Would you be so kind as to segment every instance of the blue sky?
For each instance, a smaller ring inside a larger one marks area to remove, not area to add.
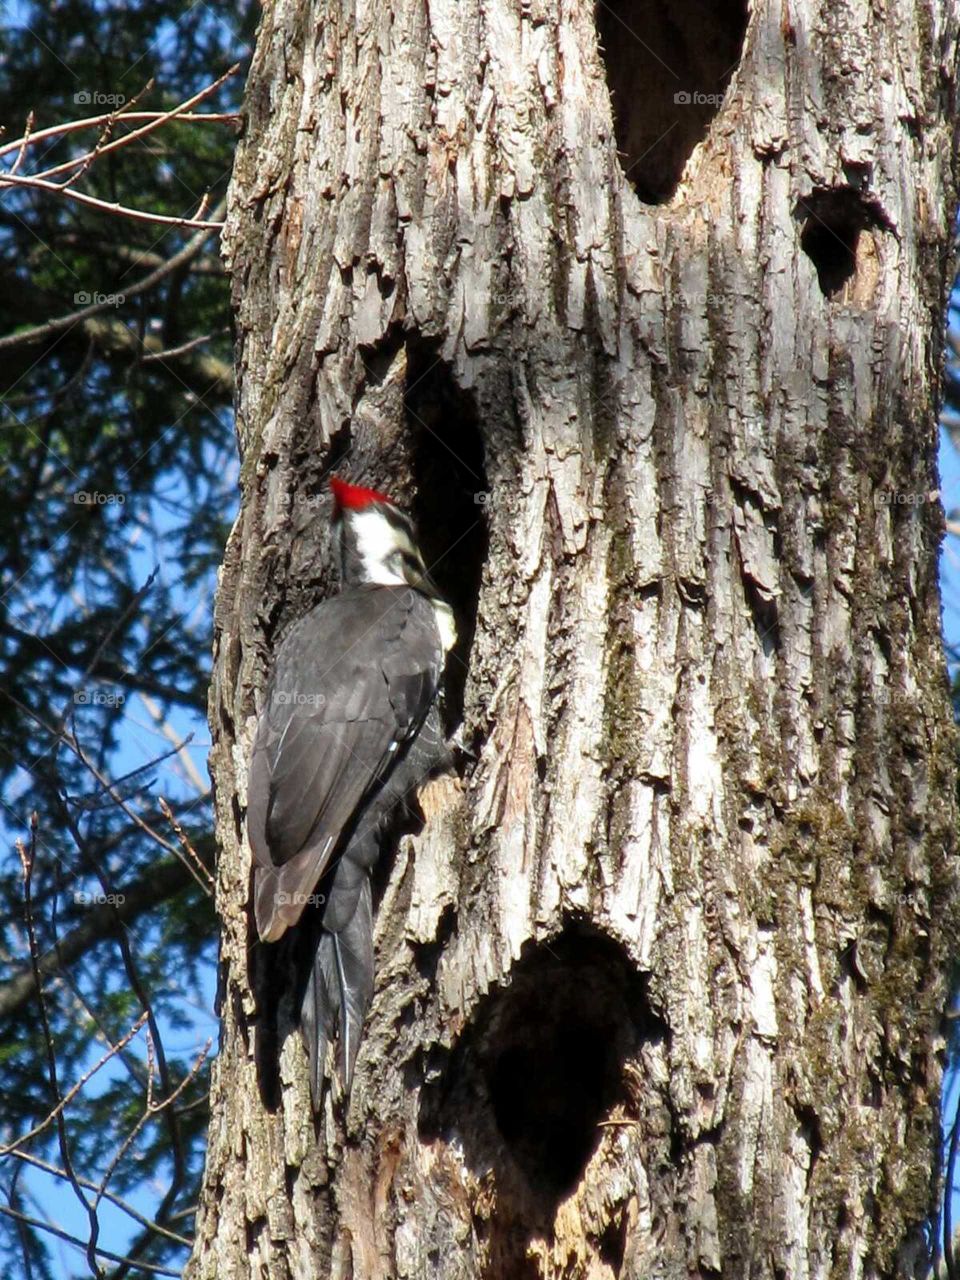
[[[210,786],[207,762],[211,736],[205,718],[177,705],[171,708],[159,727],[153,709],[140,695],[132,694],[123,706],[118,750],[111,760],[110,776],[117,778],[148,764],[172,746],[168,733],[181,742],[191,739],[180,754],[159,764],[146,775],[155,778],[150,794],[166,798],[176,814],[183,817]],[[128,520],[128,550],[136,579],[144,583],[155,570],[170,583],[173,606],[203,638],[204,660],[208,665],[215,574],[211,573],[189,592],[169,570],[177,566],[164,545],[177,523],[169,496],[167,503],[155,503],[145,520]],[[213,1041],[211,1057],[217,1050],[218,1022],[214,1012],[217,967],[212,962],[202,967],[199,987],[187,984],[185,975],[169,974],[169,987],[176,995],[180,1026],[158,1017],[167,1057],[193,1062],[209,1038]],[[26,1169],[21,1176],[21,1189],[29,1202],[25,1210],[47,1219],[84,1240],[90,1231],[86,1215],[69,1185],[36,1169]],[[17,837],[24,837],[30,806],[30,774],[22,769],[6,792],[0,811],[0,839],[9,851]],[[138,1235],[139,1224],[105,1200],[98,1210],[101,1246],[119,1254]],[[68,1242],[48,1238],[58,1280],[89,1275],[82,1253]],[[140,1212],[151,1218],[167,1186],[163,1175],[124,1196]],[[239,464],[235,452],[222,471],[222,489],[214,500],[232,517],[237,507]],[[50,617],[58,607],[35,589],[31,580],[44,581],[49,567],[41,561],[19,587],[25,602]],[[102,1069],[88,1086],[93,1096],[126,1073],[115,1060]],[[150,916],[142,916],[127,929],[133,948],[152,929]],[[129,1048],[142,1062],[146,1056],[143,1032]],[[88,1066],[100,1059],[104,1045],[95,1041],[89,1055]],[[97,1181],[106,1170],[85,1167],[79,1172]],[[127,1128],[117,1125],[116,1144],[122,1140]],[[60,1164],[57,1153],[50,1158]]]

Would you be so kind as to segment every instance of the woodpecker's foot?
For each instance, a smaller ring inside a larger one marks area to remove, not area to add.
[[[472,763],[477,761],[479,757],[477,752],[468,745],[463,735],[463,727],[461,723],[447,741],[446,746],[451,755],[464,757]]]
[[[457,775],[444,775],[430,780],[417,791],[417,799],[425,819],[429,821],[451,810],[458,801],[463,792],[463,786]]]

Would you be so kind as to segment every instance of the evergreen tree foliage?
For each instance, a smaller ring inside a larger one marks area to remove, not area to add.
[[[213,984],[215,926],[207,868],[212,864],[211,812],[203,749],[214,577],[236,498],[228,286],[218,256],[218,234],[113,215],[43,191],[4,186],[0,200],[0,488],[0,646],[4,669],[0,730],[2,952],[0,956],[0,1089],[6,1102],[0,1142],[5,1148],[30,1132],[148,1009],[150,1020],[63,1108],[37,1135],[0,1157],[0,1267],[3,1275],[148,1274],[111,1253],[179,1271],[190,1234],[206,1121],[207,1060],[196,1070]],[[247,57],[256,18],[255,4],[62,1],[15,5],[0,71],[0,117],[7,141],[20,137],[32,110],[31,133],[134,103],[136,110],[168,111]],[[206,195],[213,220],[229,179],[236,124],[171,122],[142,139],[98,156],[73,186],[104,201],[178,218],[192,218]],[[25,147],[18,172],[36,174],[132,129],[120,115],[109,131],[69,132]],[[242,72],[196,110],[226,114],[239,110]],[[108,1171],[107,1189],[172,1237],[152,1229],[96,1191]],[[85,1243],[80,1251],[31,1223],[48,1218]],[[30,961],[31,932],[44,977],[41,1009]],[[32,862],[28,929],[21,855]],[[93,317],[72,317],[103,297],[112,303]],[[196,238],[196,251],[168,271],[164,266]],[[168,798],[182,838],[159,807]],[[18,159],[15,150],[0,159],[7,173]],[[99,1255],[87,1247],[97,1221]]]

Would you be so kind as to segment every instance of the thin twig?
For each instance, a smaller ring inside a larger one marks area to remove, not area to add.
[[[0,1212],[19,1222],[50,1233],[82,1249],[86,1249],[85,1242],[56,1226],[13,1209],[9,1206],[0,1204]],[[167,1276],[179,1280],[181,1272],[150,1263],[139,1262],[126,1255],[120,1255],[98,1247],[94,1250],[96,1255],[111,1261],[125,1264],[154,1275]],[[102,1270],[97,1264],[95,1274],[103,1276]]]
[[[150,1106],[151,1113],[155,1115],[169,1107],[180,1095],[199,1073],[209,1053],[213,1043],[212,1037],[208,1037],[192,1066],[183,1079],[163,1101]]]
[[[198,869],[207,880],[211,889],[214,887],[214,879],[200,858],[174,814],[165,798],[161,796],[158,799],[158,807],[173,829],[182,847],[188,855],[195,863]]]
[[[25,126],[25,130],[20,142],[19,150],[10,171],[13,175],[17,173],[25,156],[31,137],[35,120],[34,112],[31,110],[28,114]]]
[[[3,690],[6,698],[56,740],[62,742],[81,762],[132,822],[162,848],[180,861],[205,892],[207,887],[178,847],[168,841],[127,804],[123,797],[117,793],[115,786],[84,753],[76,738],[65,729],[58,729],[50,724],[31,707],[24,703],[8,690]],[[75,839],[79,849],[85,847],[86,843],[78,831]],[[77,830],[68,812],[71,831]],[[201,796],[193,804],[205,798]]]
[[[126,933],[119,923],[115,938],[131,990],[147,1014],[147,1023],[155,1052],[159,1076],[164,1093],[172,1092],[169,1070],[152,1002],[133,956]],[[187,1171],[182,1132],[176,1110],[172,1108],[164,1112],[165,1126],[169,1141],[172,1170],[169,1185],[155,1214],[157,1222],[165,1223],[177,1197],[181,1192]],[[105,895],[109,895],[110,883],[104,867],[82,835],[65,804],[60,808],[65,822],[78,849],[96,874]],[[143,1233],[130,1249],[116,1272],[118,1279],[126,1274],[128,1260],[135,1258],[150,1243],[150,1233]],[[77,742],[72,745],[79,757],[100,781],[99,773],[85,755]],[[121,806],[129,816],[134,816],[125,804]]]
[[[101,1192],[103,1197],[130,1217],[154,1233],[167,1239],[172,1243],[187,1248],[192,1247],[192,1240],[169,1229],[153,1221],[116,1193],[106,1188]],[[16,1149],[10,1149],[7,1154],[42,1171],[64,1180],[68,1179],[66,1172],[58,1166],[29,1153]],[[78,1175],[78,1181],[89,1190],[97,1191],[99,1185],[92,1180]]]
[[[143,137],[174,119],[178,119],[192,108],[211,96],[229,79],[239,71],[240,64],[236,63],[216,80],[193,96],[172,109],[157,115],[140,128],[119,137],[101,147],[97,147],[81,156],[62,163],[52,168],[40,171],[36,176],[44,178],[48,178],[82,162],[90,162],[96,154],[104,155]],[[104,121],[103,128],[117,119],[119,113],[111,113]],[[123,115],[124,121],[132,118],[128,115]]]
[[[168,841],[134,810],[128,804],[116,791],[114,786],[110,781],[85,754],[77,739],[71,735],[64,733],[63,738],[90,772],[97,779],[126,815],[147,835],[166,851],[179,859],[188,869],[193,877],[204,891],[208,892],[207,887],[196,873],[193,867],[184,857],[180,849]]]
[[[29,131],[28,140],[31,145],[60,134],[66,134],[93,128],[102,128],[104,124],[114,113],[106,113],[98,116],[59,123],[38,131]],[[199,123],[238,123],[241,117],[235,113],[214,113],[185,113],[177,116],[178,122]],[[156,120],[166,116],[167,112],[151,111],[123,113],[123,122]],[[24,138],[22,137],[0,146],[0,158],[24,144]]]
[[[141,356],[140,364],[145,364],[162,361],[186,354],[214,338],[229,331],[229,326],[225,327],[212,333],[203,335],[174,348],[169,348],[162,351]]]
[[[64,185],[69,186],[79,180],[105,148],[107,143],[112,136],[115,123],[144,96],[152,90],[156,81],[151,77],[146,84],[128,103],[124,103],[108,116],[102,128],[94,149],[76,160],[80,168],[65,181]],[[66,162],[67,167],[72,167],[73,162]],[[41,172],[40,176],[49,176],[48,173]]]
[[[97,1072],[129,1043],[143,1027],[147,1019],[147,1014],[144,1010],[137,1020],[99,1060],[96,1064],[89,1068],[58,1102],[52,1111],[37,1125],[11,1142],[0,1147],[0,1157],[14,1153],[24,1144],[42,1132],[53,1120],[58,1118],[73,1099]]]
[[[0,187],[9,186],[40,190],[68,199],[105,213],[138,221],[173,226],[201,228],[207,230],[222,230],[223,222],[204,221],[197,218],[177,217],[133,209],[115,202],[104,201],[84,193],[74,191],[63,185],[26,175],[13,175],[9,173],[0,173]]]
[[[115,615],[108,628],[100,638],[94,651],[72,692],[69,701],[65,704],[57,723],[58,736],[62,731],[70,714],[71,706],[76,704],[76,696],[96,668],[101,657],[122,625],[135,614],[152,587],[159,573],[159,564],[149,575],[145,582],[132,596],[125,606]]]
[[[154,1054],[151,1037],[148,1029],[147,1038],[148,1071],[147,1078],[147,1102],[143,1113],[121,1144],[107,1168],[97,1191],[94,1208],[98,1208],[101,1198],[108,1196],[107,1187],[117,1167],[146,1123],[174,1101],[200,1071],[212,1045],[212,1039],[208,1039],[190,1070],[181,1082],[163,1102],[155,1105],[152,1100],[154,1073]],[[148,1234],[157,1230],[167,1235],[173,1235],[157,1223],[147,1223]],[[191,1243],[174,1236],[183,1243]]]
[[[112,927],[118,920],[122,927],[129,927],[136,918],[187,888],[193,873],[185,859],[171,861],[151,862],[135,879],[121,882],[117,887],[115,914],[106,903],[94,905],[83,914],[79,922],[64,935],[59,937],[40,957],[40,973],[45,980],[56,976],[69,983],[69,967],[99,943],[112,937]],[[34,990],[35,976],[29,964],[12,970],[0,986],[0,1019],[8,1018],[29,1000]]]
[[[34,1280],[34,1271],[31,1258],[32,1249],[30,1236],[24,1223],[15,1222],[16,1231],[24,1266],[24,1272],[25,1280]],[[20,1201],[20,1194],[18,1186],[21,1168],[17,1167],[8,1189],[8,1203],[13,1207],[14,1203]]]
[[[36,855],[38,816],[35,810],[31,816],[29,845],[25,847],[22,841],[18,841],[17,847],[23,869],[24,885],[24,906],[31,964],[35,977],[38,1005],[46,1052],[49,1083],[54,1102],[54,1108],[42,1127],[55,1119],[61,1160],[75,1194],[86,1213],[90,1228],[86,1254],[89,1267],[95,1276],[102,1277],[103,1273],[97,1261],[96,1248],[99,1231],[99,1222],[78,1181],[72,1164],[63,1113],[66,1100],[61,1098],[58,1079],[56,1056],[46,1005],[40,967],[40,959],[32,908],[32,881]]]
[[[87,1016],[95,1032],[106,1045],[112,1044],[114,1035],[107,1026],[98,1009],[87,999],[68,968],[63,968],[57,978],[73,997],[77,1009]],[[138,1088],[144,1088],[145,1082],[140,1062],[134,1054],[123,1048],[116,1055],[117,1060],[123,1065],[131,1079]]]
[[[192,732],[185,738],[178,741],[169,749],[164,751],[144,764],[136,767],[124,774],[112,779],[112,786],[129,799],[156,779],[147,779],[144,775],[151,773],[168,760],[175,757],[192,742],[193,736]],[[97,812],[115,806],[116,802],[112,796],[104,796],[104,788],[99,784],[95,791],[83,795],[73,795],[66,797],[78,812]]]

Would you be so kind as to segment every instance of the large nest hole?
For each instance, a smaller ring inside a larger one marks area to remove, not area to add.
[[[601,1123],[617,1103],[625,1103],[624,1063],[637,1056],[642,1040],[662,1038],[666,1028],[650,1011],[642,976],[633,970],[620,946],[585,926],[569,926],[556,940],[526,947],[506,984],[487,996],[436,1081],[424,1090],[421,1103],[421,1136],[457,1138],[478,1177],[493,1169],[501,1204],[522,1193],[547,1213],[578,1183],[604,1132]]]
[[[448,367],[428,342],[410,341],[407,350],[407,371],[404,403],[411,442],[411,462],[417,489],[413,512],[426,562],[441,592],[455,610],[459,637],[448,662],[445,684],[447,713],[451,724],[459,723],[462,715],[467,663],[475,629],[482,571],[488,548],[484,450],[474,400],[457,386]]]
[[[671,199],[694,147],[705,138],[741,56],[748,17],[746,0],[680,0],[666,7],[649,0],[604,0],[596,6],[596,24],[611,97],[616,138],[624,172],[642,201],[655,205]]]

